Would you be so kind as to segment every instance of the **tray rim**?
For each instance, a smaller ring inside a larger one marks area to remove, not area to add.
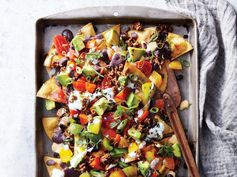
[[[168,20],[178,21],[179,20],[189,20],[193,23],[194,40],[194,44],[193,57],[195,60],[195,86],[196,84],[195,101],[196,106],[195,109],[195,113],[197,121],[197,127],[196,131],[197,139],[195,150],[195,160],[198,167],[199,167],[199,145],[200,139],[199,131],[200,133],[199,112],[199,72],[198,49],[198,33],[196,20],[190,17],[171,10],[162,9],[150,7],[137,6],[125,5],[120,6],[98,6],[78,8],[70,10],[57,13],[43,17],[38,18],[35,23],[35,61],[34,59],[35,71],[34,75],[35,81],[35,94],[36,96],[37,90],[37,85],[38,80],[37,75],[38,70],[37,69],[37,64],[36,62],[38,58],[38,30],[40,29],[40,25],[45,22],[50,21],[56,20],[85,19],[102,18],[97,14],[92,14],[84,16],[82,15],[82,11],[92,10],[97,8],[106,9],[104,8],[116,9],[115,12],[122,8],[133,8],[133,10],[151,10],[163,12],[160,14],[168,14],[171,16],[165,17],[163,15],[155,17],[154,19],[167,21]],[[37,97],[35,96],[34,103],[34,113],[35,121],[34,125],[35,135],[34,134],[35,139],[34,143],[35,159],[35,176],[38,177],[38,165],[37,159],[39,156],[38,152],[37,139],[37,120],[36,122],[37,114]],[[129,16],[128,13],[132,13],[129,10],[125,10],[127,13],[124,15],[115,16],[114,14],[109,14],[109,11],[104,11],[104,18],[110,18],[108,19],[119,18],[127,18],[134,19],[138,17],[146,19],[150,17],[143,15],[139,15]],[[73,13],[77,11],[81,12],[74,17],[69,17],[70,13]]]

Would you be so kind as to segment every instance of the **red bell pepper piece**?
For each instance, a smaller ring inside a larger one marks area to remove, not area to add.
[[[66,54],[69,50],[70,47],[65,37],[60,35],[58,35],[54,37],[53,42],[58,54],[62,56]]]
[[[146,119],[149,114],[149,111],[145,110],[147,111],[144,111],[142,115],[139,117],[138,118],[139,121],[142,122]]]
[[[79,111],[72,109],[68,110],[70,111],[70,117],[77,117],[79,115]]]
[[[80,79],[78,80],[74,82],[73,83],[74,90],[75,89],[79,91],[84,92],[86,89],[86,82],[84,80]]]
[[[104,170],[104,168],[100,165],[101,163],[100,157],[95,157],[94,159],[90,164],[91,167],[97,170]]]
[[[119,143],[121,139],[122,136],[120,134],[116,134],[115,139],[114,137],[114,142],[117,143]]]
[[[86,83],[86,91],[91,92],[89,93],[93,93],[94,92],[96,88],[96,84],[91,83],[87,82]]]
[[[150,62],[145,60],[144,61],[140,61],[136,62],[136,67],[140,70],[141,70],[148,78],[151,73],[152,71],[152,66]]]

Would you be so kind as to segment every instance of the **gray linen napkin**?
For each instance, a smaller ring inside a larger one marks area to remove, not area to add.
[[[196,20],[198,26],[199,40],[199,49],[200,79],[199,98],[200,120],[200,165],[202,170],[202,176],[219,177],[237,177],[237,60],[236,13],[229,3],[223,0],[166,0],[167,5],[175,10]]]

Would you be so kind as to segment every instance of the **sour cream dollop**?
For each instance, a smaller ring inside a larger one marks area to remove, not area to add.
[[[52,177],[64,177],[64,172],[58,169],[54,168],[52,171]]]

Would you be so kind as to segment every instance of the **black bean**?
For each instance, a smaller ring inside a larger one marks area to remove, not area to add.
[[[131,39],[136,40],[138,37],[137,33],[133,32],[131,34]]]
[[[159,64],[157,63],[153,63],[152,66],[153,71],[154,70],[158,70],[159,68]]]
[[[125,25],[121,26],[121,32],[122,34],[126,33],[130,30],[129,26]]]
[[[183,38],[187,39],[188,37],[187,33],[186,35],[183,35]]]
[[[182,80],[183,79],[183,75],[181,74],[177,75],[176,76],[177,81],[178,80]]]
[[[54,151],[53,155],[56,159],[57,158],[59,157],[59,153],[55,152]]]
[[[67,29],[66,29],[62,31],[62,37],[63,35],[66,39],[66,40],[70,42],[73,38],[73,34],[71,30]]]
[[[62,162],[59,164],[62,169],[65,169],[67,166],[67,164],[63,162]]]

